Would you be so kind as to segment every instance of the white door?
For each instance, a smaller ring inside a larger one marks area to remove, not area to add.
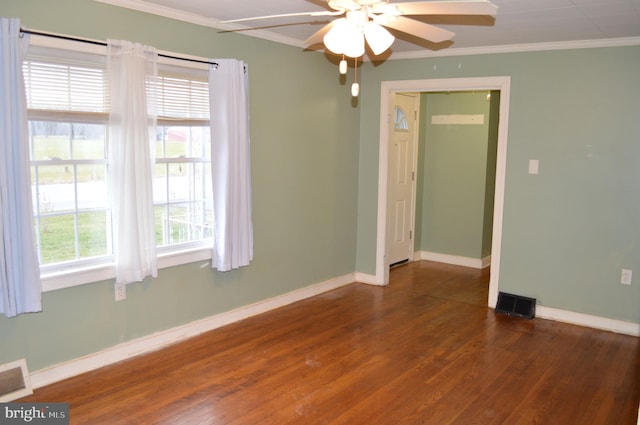
[[[389,160],[387,220],[387,248],[389,264],[392,265],[412,259],[414,250],[413,233],[415,217],[415,180],[417,137],[417,118],[419,103],[419,94],[396,93],[391,97],[392,104],[390,121]]]

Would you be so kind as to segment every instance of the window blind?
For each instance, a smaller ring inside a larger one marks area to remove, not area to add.
[[[162,69],[159,69],[160,75],[158,79],[156,95],[157,96],[158,106],[157,112],[159,121],[163,119],[184,120],[201,120],[208,124],[209,120],[209,93],[208,82],[171,76],[162,76]]]
[[[31,110],[40,110],[107,113],[109,109],[108,92],[106,86],[104,69],[70,65],[62,63],[53,63],[26,61],[23,65],[27,103],[27,108]]]
[[[106,73],[106,59],[103,55],[83,54],[66,54],[57,49],[38,49],[23,63],[23,69],[27,99],[27,107],[32,115],[44,119],[55,119],[61,115],[83,113],[87,114],[87,118],[99,115],[109,116],[109,100],[108,79]],[[160,65],[158,79],[149,82],[149,91],[155,87],[156,109],[159,123],[166,122],[175,125],[209,125],[209,91],[207,77],[207,71],[186,69],[181,73],[177,67]]]

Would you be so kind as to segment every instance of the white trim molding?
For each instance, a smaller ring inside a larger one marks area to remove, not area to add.
[[[640,323],[629,322],[596,316],[575,312],[537,305],[535,315],[539,318],[578,325],[617,333],[640,337]]]
[[[351,273],[346,275],[315,284],[278,296],[187,324],[119,344],[105,350],[36,371],[31,374],[31,384],[34,388],[38,388],[136,356],[154,351],[170,345],[241,320],[291,304],[355,282],[355,274]]]
[[[640,37],[622,37],[614,38],[575,40],[556,42],[548,42],[468,47],[451,48],[439,50],[423,49],[404,52],[392,52],[388,60],[414,59],[447,56],[457,56],[505,53],[558,50],[588,48],[614,47],[640,45]],[[245,31],[245,35],[296,47],[303,48],[307,47],[302,40],[282,35],[269,30],[257,29],[238,24],[220,24],[218,19],[211,18],[195,13],[187,12],[174,8],[156,4],[141,0],[94,0],[102,3],[198,25],[230,31],[240,31],[249,29],[252,31]],[[363,60],[370,61],[365,55]]]
[[[408,59],[415,59],[439,57],[454,56],[462,56],[486,54],[495,54],[561,50],[591,48],[619,47],[640,45],[640,37],[623,37],[621,38],[593,39],[589,40],[574,40],[559,42],[550,42],[519,44],[461,48],[453,48],[434,51],[425,49],[417,51],[395,53],[389,58],[393,60]]]
[[[81,268],[77,268],[48,273],[43,273],[41,276],[43,288],[43,292],[47,292],[71,287],[115,278],[115,264],[111,262]],[[158,269],[166,268],[199,261],[210,261],[212,250],[210,247],[196,247],[184,250],[162,253],[158,255]]]
[[[491,255],[480,259],[439,253],[427,251],[420,251],[416,253],[416,257],[422,260],[432,261],[437,262],[479,269],[483,269],[489,267],[491,263]]]
[[[356,272],[355,274],[355,278],[356,282],[363,283],[371,285],[380,286],[384,286],[376,277],[375,275],[360,272]]]
[[[391,94],[395,92],[423,92],[477,90],[500,90],[501,94],[500,103],[498,135],[498,145],[496,163],[496,171],[491,259],[491,273],[489,287],[488,305],[493,308],[496,304],[499,290],[499,281],[505,184],[506,178],[506,164],[511,76],[496,76],[492,77],[477,77],[413,80],[381,81],[380,116],[378,168],[378,190],[376,244],[376,269],[375,280],[378,285],[388,285],[389,277],[389,265],[387,261],[386,244],[386,212],[388,175],[388,127],[386,118],[390,113],[389,107]]]
[[[33,372],[26,380],[35,389],[84,373],[143,354],[148,353],[238,321],[263,313],[357,282],[379,285],[375,276],[362,273],[353,273],[315,284],[278,296],[187,324],[119,344],[108,349]],[[536,309],[536,317],[584,326],[634,336],[640,336],[640,323],[628,322],[551,308],[538,305]]]
[[[178,9],[148,2],[141,0],[94,0],[98,2],[163,17],[201,26],[213,28],[232,32],[235,31],[252,30],[245,33],[249,36],[278,43],[302,48],[306,47],[303,42],[297,39],[282,35],[275,32],[262,29],[256,29],[244,25],[232,23],[228,24],[221,24],[218,19],[211,18],[195,13],[188,12]]]

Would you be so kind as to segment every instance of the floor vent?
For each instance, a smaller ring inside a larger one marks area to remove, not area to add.
[[[399,266],[404,265],[409,263],[409,261],[408,259],[404,259],[404,260],[399,261],[389,265],[390,269],[392,269]]]
[[[536,299],[500,292],[498,296],[498,299],[495,311],[499,313],[531,319],[535,317],[535,309]]]
[[[30,382],[30,381],[25,358],[20,360],[5,364],[0,366],[0,402],[9,402],[33,393]]]

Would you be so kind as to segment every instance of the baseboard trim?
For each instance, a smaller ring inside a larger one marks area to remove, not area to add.
[[[198,335],[247,318],[312,297],[349,284],[355,281],[376,285],[375,276],[362,273],[352,273],[322,282],[262,301],[164,331],[123,343],[99,352],[56,365],[32,372],[30,376],[31,387],[35,389],[139,355],[151,352]],[[633,336],[640,337],[640,324],[595,316],[537,305],[536,310],[536,317],[584,326]],[[438,261],[447,263],[472,267],[467,263],[451,262],[450,256],[446,256],[448,261]],[[436,261],[432,256],[425,258],[420,259]],[[440,255],[435,258],[441,259]],[[463,257],[456,257],[455,260]]]
[[[139,355],[149,353],[170,345],[235,322],[291,304],[355,282],[355,272],[346,275],[315,284],[278,296],[187,324],[119,344],[108,349],[33,372],[30,377],[32,388],[38,388]]]
[[[483,269],[490,266],[491,260],[491,256],[488,256],[481,259],[437,253],[426,251],[420,251],[416,253],[416,257],[422,260],[433,261],[448,264],[463,266],[479,269]]]
[[[636,323],[607,318],[547,307],[540,305],[536,305],[536,317],[588,327],[633,336],[640,337],[640,323]]]
[[[363,283],[371,285],[380,286],[385,286],[379,282],[376,277],[376,275],[366,274],[367,273],[356,272],[355,275],[355,280],[360,283]]]

